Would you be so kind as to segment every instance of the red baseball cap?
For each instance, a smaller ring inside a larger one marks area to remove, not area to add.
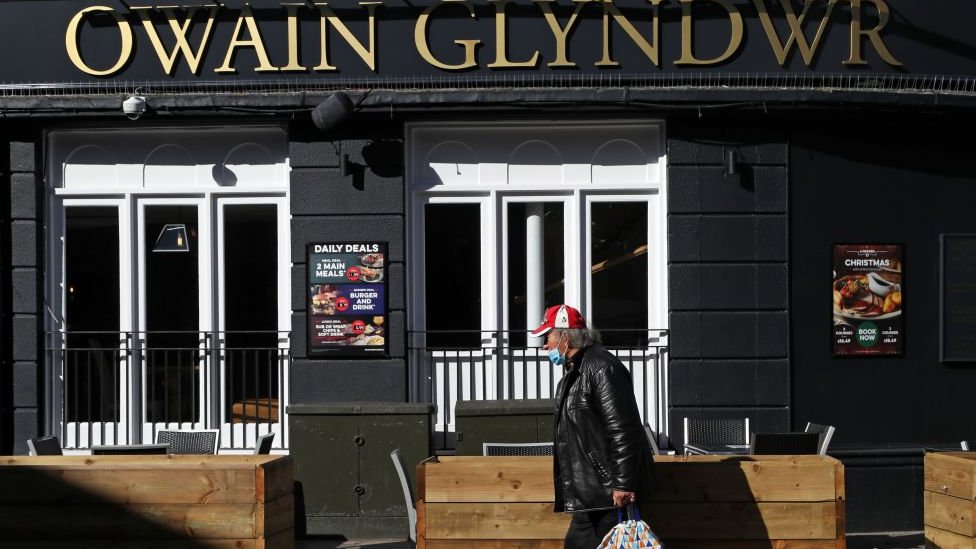
[[[563,304],[549,307],[545,312],[542,324],[530,332],[530,336],[537,337],[545,335],[554,328],[569,329],[586,329],[586,321],[578,310],[568,305]]]

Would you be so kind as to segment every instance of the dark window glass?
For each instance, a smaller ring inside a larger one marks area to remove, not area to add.
[[[527,278],[531,275],[527,271],[527,243],[526,239],[527,221],[526,217],[528,212],[541,204],[511,203],[508,207],[508,324],[510,339],[512,347],[523,347],[528,343],[527,331],[537,326],[542,318],[527,319]],[[543,308],[564,302],[564,240],[563,225],[564,219],[562,203],[547,202],[541,203],[543,220],[543,259],[544,303],[540,304]]]
[[[196,422],[202,420],[199,403],[200,363],[199,302],[198,223],[196,206],[146,206],[144,225],[146,324],[146,415],[149,422]],[[167,225],[185,226],[188,251],[154,251],[161,233]]]
[[[279,374],[277,320],[278,287],[277,274],[277,208],[273,205],[226,205],[224,209],[224,295],[221,301],[224,307],[225,347],[225,364],[226,414],[233,423],[277,421],[279,405],[277,401]]]
[[[476,204],[428,204],[425,209],[425,293],[427,341],[428,347],[480,347],[482,338],[481,330],[481,262],[480,207]]]
[[[66,341],[64,382],[65,386],[65,420],[70,421],[119,421],[119,402],[120,296],[119,215],[116,207],[67,207],[65,211],[65,307]]]
[[[592,303],[591,322],[600,331],[607,346],[641,346],[646,344],[648,324],[648,258],[647,254],[648,206],[643,202],[626,202],[614,203],[596,202],[591,204],[591,257]]]

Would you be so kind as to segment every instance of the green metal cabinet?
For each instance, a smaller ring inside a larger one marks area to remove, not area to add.
[[[554,399],[526,399],[521,400],[467,401],[458,401],[455,408],[457,443],[457,455],[482,455],[483,442],[515,443],[538,442],[553,442],[553,411],[555,404]]]
[[[409,473],[413,475],[413,465],[432,455],[431,432],[431,419],[436,407],[429,404],[373,402],[349,402],[332,404],[294,405],[288,407],[290,431],[290,454],[295,466],[297,521],[301,521],[304,512],[304,532],[310,535],[335,535],[350,538],[406,538],[408,525],[406,507],[398,477],[390,457],[390,452],[398,447],[403,453]]]

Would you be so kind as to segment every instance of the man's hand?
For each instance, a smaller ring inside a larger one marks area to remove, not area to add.
[[[636,497],[635,493],[631,492],[623,491],[614,489],[612,493],[613,503],[615,507],[623,507],[631,503],[636,503]]]

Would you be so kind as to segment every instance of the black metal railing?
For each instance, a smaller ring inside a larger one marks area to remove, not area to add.
[[[553,367],[541,347],[529,346],[534,342],[524,337],[526,332],[449,330],[408,332],[408,351],[412,383],[410,389],[410,400],[437,404],[437,412],[434,428],[435,442],[438,450],[454,449],[454,407],[458,400],[487,400],[552,398],[562,373],[560,368]],[[667,400],[668,330],[649,329],[645,330],[603,330],[606,347],[624,363],[633,377],[635,393],[642,419],[667,438]]]
[[[65,448],[85,448],[98,444],[127,444],[152,442],[158,429],[220,428],[222,448],[241,449],[252,447],[258,435],[271,431],[279,433],[276,446],[287,448],[286,421],[281,412],[287,395],[287,383],[290,360],[287,332],[260,331],[238,332],[49,332],[44,336],[49,397],[53,405],[48,423],[49,431],[59,435]]]

